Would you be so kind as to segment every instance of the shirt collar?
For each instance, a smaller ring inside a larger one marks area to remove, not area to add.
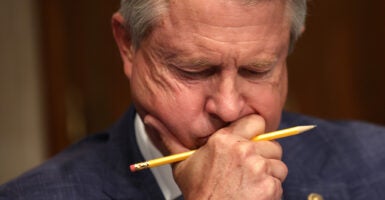
[[[172,170],[170,165],[166,165],[157,167],[150,169],[154,176],[166,200],[171,200],[176,198],[180,196],[181,192],[179,188],[175,182],[172,174]],[[145,160],[149,160],[163,156],[157,148],[153,144],[149,138],[145,130],[144,125],[141,119],[137,113],[135,119],[135,129],[136,139],[140,150]]]

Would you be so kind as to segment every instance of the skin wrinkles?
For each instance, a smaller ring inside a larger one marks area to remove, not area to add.
[[[190,55],[182,50],[177,50],[184,53],[176,53],[175,46],[173,49],[161,47],[158,46],[154,52],[161,65],[165,66],[169,71],[175,75],[175,77],[185,81],[188,83],[194,83],[187,79],[188,73],[192,73],[195,75],[204,72],[204,75],[207,76],[215,72],[215,68],[211,66],[215,66],[209,62],[207,58],[195,58],[191,59],[183,55]]]
[[[166,99],[168,102],[161,102],[160,106],[164,106],[164,104],[176,105],[172,107],[173,110],[178,111],[178,104],[174,103],[177,101],[174,97],[179,95],[180,91],[185,91],[189,89],[187,84],[182,84],[176,80],[170,77],[170,71],[166,68],[160,65],[156,58],[156,53],[151,51],[150,55],[146,56],[144,55],[148,52],[140,52],[143,56],[143,58],[148,65],[140,68],[141,70],[145,69],[146,72],[139,76],[136,76],[136,78],[140,77],[139,80],[130,82],[143,82],[139,85],[141,85],[145,88],[144,91],[148,90],[151,94],[141,93],[137,93],[133,98],[136,96],[151,96],[145,101],[140,101],[142,105],[138,105],[140,109],[142,107],[151,108],[145,111],[138,109],[139,114],[144,115],[147,113],[156,113],[156,108],[150,109],[154,107],[152,105],[154,100],[158,99]],[[206,140],[206,135],[199,141],[198,138],[193,136],[192,140],[196,144],[190,144],[191,148],[196,148],[204,144]],[[206,130],[213,130],[210,133],[218,128],[217,123],[205,123],[201,126]],[[201,112],[202,110],[201,106],[195,106],[191,103],[190,110],[196,110],[192,112]],[[161,139],[155,135],[150,133],[152,136],[151,138]],[[153,91],[160,91],[161,89],[167,92],[158,93]],[[150,75],[146,74],[150,72]]]
[[[198,68],[205,65],[208,66],[216,66],[223,65],[223,62],[217,62],[213,63],[209,61],[206,61],[209,59],[203,58],[199,58],[196,60],[186,60],[185,62],[183,58],[179,58],[175,59],[178,54],[174,53],[168,53],[174,56],[166,56],[168,59],[166,59],[165,64],[170,63],[170,65],[181,66],[179,67],[188,66],[185,68],[190,68],[190,69],[195,67]],[[275,63],[276,58],[268,58],[265,60],[253,61],[255,62],[251,64],[246,64],[247,68],[255,68],[249,66],[255,66],[260,69],[260,66],[273,65],[272,63]],[[207,44],[207,41],[203,41],[202,44],[198,43],[198,46],[205,50],[206,50],[205,54],[209,52],[206,51],[213,51],[211,52],[215,53],[215,49],[214,51],[206,48]],[[213,40],[217,42],[219,42],[217,40],[195,33],[190,33],[197,37],[201,37],[206,39],[209,40]],[[249,43],[252,41],[240,41],[236,43]],[[184,57],[180,55],[181,54],[188,54],[187,52],[186,52],[181,53],[180,51],[179,56],[180,57]],[[236,56],[230,56],[226,55],[222,57],[238,57]],[[189,54],[192,54],[195,52],[192,49]],[[223,43],[227,43],[229,42],[223,41],[219,41]],[[176,60],[169,59],[169,57],[175,58],[174,59]],[[259,42],[255,41],[257,47],[258,43]],[[177,48],[173,46],[172,48]],[[270,56],[265,56],[268,57],[272,57]],[[236,54],[240,54],[242,53],[238,53]],[[167,45],[171,46],[170,44]],[[228,44],[223,44],[226,45]],[[158,56],[161,57],[163,56]]]
[[[146,73],[143,73],[143,83],[141,83],[141,87],[145,88],[145,89],[141,91],[146,91],[150,93],[151,94],[146,94],[151,96],[151,98],[163,98],[159,95],[165,96],[165,95],[173,97],[170,95],[181,90],[180,89],[179,87],[175,87],[177,88],[173,90],[169,90],[174,87],[171,87],[172,83],[171,83],[166,79],[162,76],[164,69],[165,68],[160,67],[159,68],[150,54],[144,50],[142,54],[143,55],[143,59],[149,68],[146,68]],[[165,93],[155,93],[153,88],[158,88],[162,89]],[[174,102],[170,102],[168,103],[172,103]]]
[[[212,9],[216,6],[212,1],[208,1],[203,5],[196,5],[195,2],[187,1],[183,1],[185,5],[184,7],[180,6],[170,10],[175,10],[175,13],[171,12],[169,17],[172,23],[176,26],[194,26],[192,27],[198,31],[193,34],[199,33],[203,37],[218,41],[227,42],[241,42],[236,40],[240,38],[246,38],[247,34],[254,32],[256,27],[260,27],[258,32],[270,33],[270,30],[264,30],[264,24],[268,23],[276,29],[281,29],[282,31],[290,27],[290,21],[288,21],[287,12],[276,12],[268,16],[259,17],[260,16],[250,15],[246,19],[243,13],[249,13],[253,12],[254,6],[245,6],[235,1],[222,1],[223,9]],[[274,9],[279,6],[286,6],[284,0],[277,4],[273,4],[268,1],[260,1],[257,5],[263,9]],[[175,14],[189,12],[192,14],[185,16],[179,21],[173,20]],[[253,25],[248,24],[249,21],[258,17],[259,20]],[[231,33],[234,37],[229,37],[222,35],[224,30],[227,34]],[[237,19],[242,16],[245,20],[232,23]],[[231,13],[225,10],[231,6]],[[285,21],[286,27],[282,27],[282,21]],[[217,32],[219,33],[213,36],[212,32]],[[253,41],[246,40],[242,42],[251,42]],[[243,31],[239,31],[238,27],[243,29]],[[221,23],[217,24],[219,20]]]
[[[246,28],[253,25],[249,25],[248,21],[255,18],[255,15],[244,16],[243,13],[250,13],[254,12],[254,8],[257,6],[262,10],[275,9],[275,8],[287,3],[287,2],[283,0],[276,4],[271,4],[271,1],[267,0],[257,0],[255,4],[249,5],[244,5],[237,0],[224,0],[220,2],[221,6],[221,9],[216,9],[216,5],[218,2],[207,0],[204,4],[194,1],[189,0],[185,0],[180,4],[171,4],[172,10],[176,11],[175,13],[171,12],[170,15],[170,19],[176,19],[175,14],[184,13],[189,13],[189,15],[184,16],[184,21],[192,20],[194,28],[199,28],[203,24],[204,26],[207,25],[214,27],[219,27],[221,30],[223,27],[230,28],[241,27]],[[288,12],[277,12],[273,13],[269,16],[260,17],[260,21],[264,22],[269,21],[270,24],[275,24],[274,22],[280,23],[281,20],[285,20],[286,24],[290,24],[289,18],[287,16]],[[245,20],[241,21],[237,21],[236,23],[232,23],[241,17]],[[172,23],[179,23],[176,21],[172,21]],[[229,20],[222,20],[227,19]]]
[[[200,61],[205,59],[199,59],[196,61],[186,61],[184,56],[192,53],[181,50],[179,54],[177,52],[180,50],[178,48],[173,46],[169,43],[162,43],[161,40],[157,41],[155,36],[154,42],[155,44],[155,51],[154,55],[156,55],[156,59],[159,59],[161,64],[166,65],[170,63],[177,65],[177,63],[184,63],[187,65],[193,64],[192,66],[196,66],[195,64],[200,63],[204,63],[206,64],[210,61]],[[220,128],[225,126],[227,123],[222,122],[220,119],[210,116],[206,116],[205,118],[208,118],[208,123],[201,124],[203,130],[216,130]],[[194,140],[197,140],[193,148],[197,148],[202,145],[206,142],[209,135],[205,135],[198,138],[194,138]],[[184,81],[183,87],[191,89],[191,81],[185,80]],[[202,107],[192,108],[200,112],[203,112]],[[165,71],[171,72],[169,69]],[[208,131],[209,134],[212,131]],[[203,80],[206,81],[208,80]]]
[[[170,0],[169,12],[164,14],[160,24],[156,26],[135,52],[131,50],[130,41],[125,42],[124,33],[119,24],[123,24],[122,17],[115,14],[114,32],[124,64],[124,70],[130,81],[133,102],[138,113],[143,120],[147,133],[152,141],[163,154],[178,153],[193,149],[198,149],[190,158],[173,165],[174,178],[186,199],[256,199],[279,199],[282,192],[281,183],[287,175],[286,165],[281,161],[282,149],[279,144],[270,141],[262,142],[252,142],[248,140],[256,135],[275,130],[278,128],[287,91],[287,72],[286,61],[290,38],[290,28],[287,18],[287,0],[266,1],[246,8],[240,3],[229,0]],[[198,173],[205,178],[197,178]]]
[[[210,59],[205,57],[197,57],[189,58],[188,54],[189,55],[193,54],[193,52],[186,51],[179,54],[167,52],[164,52],[168,50],[158,51],[158,58],[166,58],[161,61],[163,65],[168,66],[173,66],[170,68],[177,68],[182,70],[186,70],[188,72],[197,72],[206,70],[210,68],[218,68],[228,62],[223,61],[219,62],[215,61],[210,61]],[[240,53],[228,53],[236,56],[228,55],[224,55],[220,60],[227,58],[230,60],[230,64],[226,64],[226,68],[236,67],[238,71],[243,70],[243,71],[252,70],[256,72],[274,71],[271,69],[274,68],[277,62],[277,57],[269,55],[263,56],[259,56],[263,58],[256,61],[253,61],[242,66],[237,66],[237,57],[239,57]],[[207,51],[205,50],[211,51],[211,50],[204,47],[203,52]],[[217,70],[210,70],[214,72],[218,71],[223,69],[219,69]],[[269,76],[273,73],[268,73]],[[165,47],[160,49],[166,49]],[[260,79],[256,81],[261,81]]]
[[[280,113],[286,94],[285,78],[286,74],[286,69],[285,59],[287,55],[289,36],[289,26],[278,17],[271,26],[271,20],[263,21],[256,21],[253,17],[261,17],[265,19],[277,17],[267,12],[255,13],[255,9],[250,9],[251,13],[245,13],[241,7],[229,11],[230,19],[224,17],[219,24],[211,23],[212,19],[206,18],[204,14],[193,20],[188,19],[195,17],[185,10],[181,13],[175,8],[170,7],[170,15],[165,15],[160,25],[156,27],[148,38],[142,42],[141,48],[137,51],[132,69],[131,83],[133,88],[133,100],[142,118],[148,113],[161,120],[169,131],[186,147],[190,149],[197,148],[204,144],[213,132],[233,121],[247,115],[255,113],[262,116],[266,122],[266,131],[271,131],[277,128],[280,118]],[[171,68],[166,65],[173,65],[179,69],[190,71],[198,71],[210,68],[216,68],[210,75],[197,79],[182,78]],[[266,75],[253,79],[246,76],[239,70],[259,70],[264,67],[269,68],[270,72]],[[251,16],[241,26],[228,28],[232,24],[238,24],[237,17],[231,13],[238,13]],[[186,1],[176,1],[171,6],[181,6]],[[219,8],[214,12],[225,12],[227,8]],[[217,26],[207,26],[203,24],[214,24]],[[218,42],[219,35],[224,38]],[[266,8],[272,9],[270,5],[266,5]]]

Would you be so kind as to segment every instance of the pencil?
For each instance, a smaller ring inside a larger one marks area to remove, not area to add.
[[[151,168],[163,165],[181,161],[186,159],[193,154],[196,150],[191,150],[193,151],[188,151],[183,153],[175,154],[143,162],[130,165],[130,171],[133,172],[139,171],[144,169]],[[298,126],[280,130],[272,132],[259,135],[251,139],[251,141],[262,141],[273,140],[290,136],[299,134],[303,132],[307,131],[315,127],[314,125],[308,125],[306,126]]]

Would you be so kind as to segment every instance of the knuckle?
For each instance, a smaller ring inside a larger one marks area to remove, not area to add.
[[[267,160],[259,156],[258,157],[257,163],[256,161],[254,164],[254,173],[256,174],[260,174],[264,173],[264,174],[268,173],[269,168],[269,164]]]
[[[214,134],[208,139],[207,144],[208,146],[212,146],[216,147],[214,146],[218,145],[218,143],[223,143],[223,137],[219,134]]]
[[[289,172],[287,165],[282,162],[282,170],[281,168],[283,176],[281,181],[285,180],[288,174],[288,170]]]
[[[233,144],[233,148],[235,153],[237,154],[235,155],[241,159],[243,159],[247,158],[250,153],[251,149],[250,149],[249,145],[244,144],[248,142],[237,142]]]
[[[229,137],[228,135],[220,134],[213,134],[208,140],[206,144],[209,148],[215,151],[222,152],[226,152],[226,148],[228,148],[229,144],[228,146],[229,141]]]
[[[266,195],[272,197],[272,199],[278,199],[282,196],[283,192],[282,186],[281,182],[277,179],[272,177],[268,177],[270,178],[266,178],[263,182],[263,184],[264,190]]]
[[[274,156],[272,156],[272,158],[277,159],[282,159],[283,153],[283,149],[282,147],[278,142],[274,141],[263,141],[260,143],[265,143],[265,148],[267,148],[267,147],[271,149],[271,152],[274,152]]]
[[[278,153],[282,155],[283,153],[283,149],[281,145],[281,144],[276,141],[272,141],[273,145],[274,143],[277,149],[277,152],[280,152]]]
[[[243,164],[243,168],[247,170],[251,175],[251,176],[256,178],[257,179],[268,176],[269,166],[268,161],[262,157],[258,155],[255,155],[255,156],[247,158],[242,162]],[[260,178],[257,178],[258,177]]]
[[[222,128],[216,131],[216,134],[224,135],[228,135],[232,133],[234,128],[232,126],[228,126],[223,128]]]
[[[278,142],[274,141],[273,143],[275,146],[276,151],[275,149],[276,153],[277,152],[278,159],[282,159],[283,153],[283,148],[282,147]]]

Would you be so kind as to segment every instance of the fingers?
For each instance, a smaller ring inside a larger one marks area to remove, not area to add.
[[[258,173],[260,174],[253,173],[254,177],[258,177],[254,180],[248,181],[246,181],[249,186],[250,183],[256,182],[256,183],[251,189],[257,190],[261,190],[261,194],[257,195],[262,198],[262,195],[269,198],[265,198],[268,199],[281,199],[280,196],[281,198],[283,192],[282,187],[282,183],[286,177],[286,173],[282,172],[281,175],[277,176],[274,174],[264,174]],[[282,171],[283,171],[287,168],[282,168],[281,172]]]
[[[209,196],[218,199],[254,199],[257,197],[260,199],[279,199],[282,193],[282,183],[286,177],[288,171],[286,165],[280,160],[282,153],[282,148],[278,143],[269,141],[257,142],[250,142],[239,136],[234,134],[214,134],[209,140],[207,144],[196,151],[189,161],[181,164],[174,170],[174,176],[184,195],[190,196],[199,195],[207,198],[201,188],[205,188],[205,191],[209,191]],[[196,177],[204,177],[202,180]]]
[[[282,184],[288,174],[288,170],[286,165],[282,161],[278,160],[271,159],[265,160],[266,159],[261,159],[258,161],[250,164],[253,169],[254,169],[253,176],[256,177],[255,181],[259,182],[258,187],[259,189],[263,188],[263,193],[271,198],[268,199],[279,199],[282,195],[283,190],[282,189]]]
[[[251,142],[249,139],[265,132],[265,122],[262,117],[255,115],[249,115],[217,131],[210,136],[206,144],[200,148],[188,159],[173,166],[173,172],[175,180],[186,199],[208,198],[213,196],[213,199],[255,199],[255,197],[261,197],[261,199],[279,199],[282,193],[281,184],[286,177],[288,171],[286,165],[280,160],[282,156],[282,147],[276,142],[271,141]],[[157,134],[161,141],[156,142],[163,144],[165,149],[172,154],[184,152],[188,150],[162,122],[153,116],[147,115],[143,120],[149,133]]]
[[[271,176],[276,178],[280,180],[281,184],[284,181],[288,173],[288,169],[286,165],[280,160],[277,160],[271,159],[267,161],[270,162],[270,167],[267,173],[271,175]]]
[[[245,161],[244,162],[244,168],[246,168],[254,170],[252,174],[259,175],[261,175],[261,180],[262,180],[267,177],[272,177],[278,179],[282,183],[285,179],[287,175],[288,171],[287,167],[281,160],[271,159],[267,159],[260,157],[256,157],[254,158],[250,158],[249,160]]]
[[[249,140],[257,135],[261,134],[265,132],[265,122],[263,118],[261,116],[257,115],[249,115],[238,120],[231,124],[229,127],[225,128],[226,129],[233,134],[235,134]]]
[[[282,148],[280,144],[276,142],[268,141],[256,142],[242,141],[237,143],[231,148],[232,152],[227,153],[229,154],[234,153],[233,157],[237,158],[236,162],[240,163],[246,168],[253,170],[253,174],[257,174],[261,175],[264,174],[269,175],[278,179],[282,182],[286,177],[288,170],[286,165],[281,161],[282,153]]]
[[[160,138],[163,141],[157,143],[162,145],[161,149],[162,153],[167,154],[174,154],[184,152],[190,150],[186,148],[185,148],[172,133],[168,130],[166,126],[156,118],[150,115],[146,115],[144,118],[144,123],[148,129],[152,129],[149,131],[153,133],[151,134],[157,134]],[[166,151],[168,152],[163,152]]]
[[[239,137],[238,142],[241,145],[236,145],[233,149],[237,149],[241,152],[237,155],[242,156],[244,155],[252,157],[256,155],[257,159],[244,159],[249,161],[253,160],[257,162],[251,163],[250,167],[259,170],[264,171],[282,182],[286,178],[288,171],[287,167],[281,160],[283,151],[281,146],[278,142],[274,141],[270,141],[250,142],[250,139],[256,136],[265,132],[265,121],[261,116],[257,115],[249,115],[233,123],[228,127],[223,129],[227,129],[224,133]],[[230,138],[225,139],[225,141],[229,142]],[[243,137],[246,140],[242,140]]]
[[[266,158],[272,159],[281,160],[283,152],[282,147],[278,142],[274,141],[261,141],[259,142],[252,142],[255,153],[262,156]]]
[[[196,152],[201,154],[201,151],[205,151],[204,155],[208,156],[211,155],[218,158],[224,158],[226,163],[232,163],[241,166],[245,169],[259,170],[259,172],[256,171],[252,173],[259,174],[267,174],[277,178],[278,179],[283,181],[285,179],[287,172],[286,166],[281,160],[283,152],[282,147],[278,142],[272,141],[268,141],[252,142],[234,134],[214,134],[209,140],[207,144],[201,149]],[[207,151],[211,153],[207,153]]]

